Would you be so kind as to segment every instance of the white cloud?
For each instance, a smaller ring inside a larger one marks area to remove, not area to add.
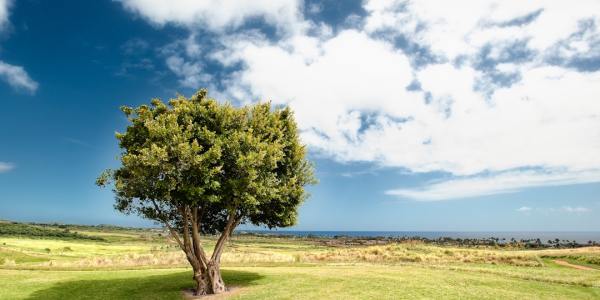
[[[11,171],[15,167],[14,164],[0,161],[0,173],[3,173]]]
[[[371,136],[360,132],[361,125],[366,114],[373,113],[372,122],[381,126],[396,126],[392,119],[407,117],[418,111],[428,109],[417,93],[407,92],[405,87],[410,84],[413,78],[407,57],[387,43],[375,41],[362,32],[347,30],[329,39],[321,40],[316,37],[305,36],[287,41],[285,45],[272,45],[265,42],[245,41],[237,43],[236,48],[227,58],[243,62],[247,67],[230,78],[230,86],[236,91],[247,91],[242,100],[268,99],[277,104],[288,104],[293,107],[306,141],[315,149],[334,155],[341,160],[375,160],[379,151],[368,151],[363,138]],[[365,83],[365,78],[376,83],[376,88]],[[315,50],[308,52],[306,48]]]
[[[38,83],[32,79],[24,69],[20,66],[11,65],[4,62],[0,61],[0,78],[5,81],[14,88],[18,89],[22,89],[32,93],[36,91],[38,87]]]
[[[596,27],[588,27],[581,35],[583,21],[599,22],[600,1],[582,1],[575,5],[555,1],[530,2],[514,1],[474,1],[443,3],[436,1],[365,1],[368,17],[362,22],[356,22],[351,29],[341,29],[334,33],[330,28],[307,21],[298,12],[299,3],[285,1],[285,9],[266,6],[259,9],[241,5],[235,14],[221,13],[230,2],[212,8],[215,20],[213,25],[204,24],[208,11],[202,5],[184,1],[169,5],[157,0],[155,6],[142,5],[142,1],[123,1],[125,6],[145,16],[155,24],[176,23],[190,28],[192,38],[184,41],[186,50],[167,57],[167,64],[184,86],[198,88],[210,78],[199,78],[203,73],[202,62],[209,59],[230,67],[241,65],[241,69],[225,76],[222,85],[227,89],[213,91],[230,99],[246,102],[268,99],[277,104],[290,105],[296,113],[304,141],[315,151],[339,161],[365,161],[388,167],[398,167],[414,172],[444,172],[453,175],[451,179],[412,189],[396,189],[387,194],[422,200],[437,200],[514,192],[528,187],[582,183],[600,181],[600,104],[600,71],[582,72],[549,64],[548,57],[557,55],[564,59],[596,53],[600,40]],[[190,54],[189,45],[198,44],[193,38],[195,29],[204,26],[214,31],[237,26],[251,16],[260,16],[289,33],[274,41],[254,32],[245,31],[218,36],[223,48],[207,56],[200,51]],[[412,64],[414,53],[396,48],[391,38],[400,35],[428,50],[441,59],[421,65]],[[499,64],[488,67],[496,73],[514,80],[512,84],[500,84],[478,65],[481,53],[488,48],[488,58]],[[529,56],[513,58],[511,52],[519,40]],[[288,18],[275,17],[275,11],[284,11]],[[420,88],[407,90],[416,82]]]
[[[509,0],[497,1],[491,0],[485,1],[469,0],[447,1],[423,0],[415,1],[393,0],[368,0],[364,6],[370,14],[366,21],[366,30],[371,32],[382,31],[389,31],[408,36],[412,40],[429,47],[437,54],[452,59],[460,55],[467,55],[475,53],[487,44],[494,46],[501,41],[527,39],[529,46],[538,51],[545,51],[560,41],[569,38],[571,34],[577,31],[581,21],[586,20],[600,21],[600,2],[593,0],[578,1],[577,5],[564,1],[529,1]]]
[[[268,23],[286,30],[292,29],[299,24],[300,11],[302,3],[297,0],[280,0],[276,1],[266,0],[243,1],[229,0],[206,0],[202,1],[190,0],[120,0],[125,8],[142,16],[151,22],[160,26],[170,23],[186,26],[192,28],[203,28],[215,31],[220,31],[230,28],[235,28],[241,25],[246,21],[253,18],[262,18]]]
[[[407,56],[384,41],[374,39],[360,31],[346,30],[330,38],[309,37],[273,44],[262,41],[239,41],[226,58],[243,62],[245,68],[231,77],[229,86],[235,99],[272,99],[275,103],[288,104],[294,108],[306,143],[313,149],[341,161],[369,161],[390,167],[403,167],[415,172],[443,171],[459,176],[475,176],[487,172],[503,172],[502,178],[519,173],[509,171],[526,167],[541,167],[563,175],[573,184],[582,173],[600,174],[600,156],[594,154],[600,149],[600,102],[596,101],[600,88],[600,72],[582,73],[557,67],[521,65],[522,81],[509,87],[495,88],[490,96],[474,89],[482,74],[469,66],[457,67],[450,64],[433,64],[419,70],[412,69]],[[464,190],[463,195],[493,194],[521,188],[517,180],[511,180],[509,186],[494,188],[488,185]],[[416,78],[424,91],[408,91],[404,88]],[[531,180],[526,186],[543,185],[547,177],[543,174]],[[428,105],[424,99],[426,93],[430,95]]]
[[[558,170],[554,171],[532,170],[518,171],[503,172],[499,174],[489,175],[480,175],[461,178],[461,177],[434,183],[422,187],[390,190],[386,191],[386,194],[422,201],[435,201],[491,195],[507,193],[518,191],[528,187],[552,186],[594,182],[600,181],[600,171],[596,170],[588,171],[576,171]]]
[[[550,214],[582,214],[590,212],[592,210],[586,207],[578,206],[572,207],[574,206],[563,206],[559,208],[536,208],[535,211],[539,213]],[[535,210],[532,208],[527,206],[523,206],[515,210],[518,212],[528,215]]]
[[[180,77],[180,85],[187,87],[192,87],[192,88],[200,86],[210,80],[210,76],[205,73],[202,73],[203,69],[201,64],[197,62],[193,62],[185,61],[182,57],[175,55],[166,58],[166,63],[169,69],[179,77]]]
[[[33,94],[38,88],[38,83],[33,80],[24,69],[23,67],[9,64],[0,60],[0,79],[5,81],[14,88],[19,89],[25,90]],[[12,0],[0,0],[0,33],[4,30],[8,23],[9,10],[12,4]]]
[[[9,9],[13,1],[9,0],[0,0],[0,31],[2,31],[7,24],[8,23]]]
[[[565,206],[561,208],[561,211],[569,213],[586,213],[592,211],[588,208],[579,206],[577,207]]]

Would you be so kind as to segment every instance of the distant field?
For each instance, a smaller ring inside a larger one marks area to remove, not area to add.
[[[491,247],[474,248],[433,246],[419,242],[409,242],[370,246],[333,247],[307,239],[250,236],[235,236],[223,257],[224,278],[227,284],[236,288],[230,297],[234,299],[366,299],[432,298],[455,299],[600,299],[600,246],[573,249],[515,250],[496,249]],[[0,235],[0,299],[180,299],[180,290],[194,286],[190,271],[180,250],[158,230],[81,227],[68,230],[84,237]],[[215,242],[212,237],[205,237],[209,246]]]

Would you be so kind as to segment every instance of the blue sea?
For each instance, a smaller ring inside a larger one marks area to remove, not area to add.
[[[244,232],[264,234],[297,236],[300,237],[313,236],[330,238],[336,236],[359,237],[420,237],[430,239],[436,239],[441,237],[458,238],[464,239],[469,238],[475,238],[480,239],[492,237],[509,240],[513,238],[517,240],[526,239],[539,239],[543,242],[556,239],[574,241],[578,243],[585,244],[589,241],[594,241],[600,243],[600,231],[588,231],[584,232],[576,231],[571,232],[567,231],[560,232],[540,231],[525,232],[517,231],[474,231],[470,232],[448,231],[302,231],[280,230],[238,230],[238,232]]]

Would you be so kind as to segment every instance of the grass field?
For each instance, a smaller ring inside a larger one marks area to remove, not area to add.
[[[307,239],[247,236],[236,236],[229,244],[223,258],[223,276],[227,284],[235,289],[228,297],[234,299],[412,299],[416,298],[457,299],[600,299],[600,247],[571,249],[534,250],[446,247],[410,242],[371,246],[333,247]],[[178,248],[158,231],[79,228],[78,234],[103,238],[99,240],[80,238],[47,238],[15,236],[0,236],[0,299],[181,299],[181,290],[193,286],[191,272]],[[214,243],[214,239],[207,236],[206,241],[209,246]],[[584,266],[588,268],[578,270],[575,266]]]

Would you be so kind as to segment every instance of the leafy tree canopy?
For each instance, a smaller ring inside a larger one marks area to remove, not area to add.
[[[201,90],[189,99],[179,96],[166,104],[158,99],[153,99],[150,105],[120,108],[131,122],[124,133],[116,133],[121,150],[121,168],[105,171],[96,182],[102,186],[112,181],[116,198],[115,209],[128,214],[134,214],[163,223],[179,243],[194,268],[195,275],[201,276],[213,265],[218,266],[223,243],[239,223],[249,223],[273,228],[293,225],[297,217],[297,209],[307,196],[305,186],[315,182],[312,171],[312,165],[306,159],[306,148],[300,143],[297,127],[290,108],[273,108],[270,103],[260,103],[239,108],[207,97],[207,90]],[[210,259],[205,255],[200,243],[199,233],[222,233]],[[219,292],[220,287],[211,290],[211,279],[209,275],[207,293]],[[199,281],[198,293],[202,293]]]

